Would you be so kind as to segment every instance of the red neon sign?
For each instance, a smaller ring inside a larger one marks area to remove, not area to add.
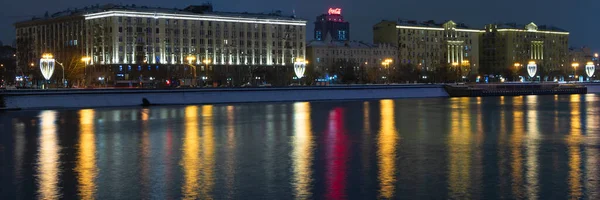
[[[341,15],[341,8],[329,8],[328,13],[330,15]]]

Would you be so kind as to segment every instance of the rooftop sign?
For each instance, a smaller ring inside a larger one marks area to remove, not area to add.
[[[330,15],[341,15],[341,8],[329,8],[328,13]]]

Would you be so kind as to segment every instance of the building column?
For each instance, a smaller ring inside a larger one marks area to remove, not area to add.
[[[451,63],[451,57],[450,50],[451,52],[450,46],[448,43],[447,48],[447,54],[448,56],[447,57],[448,63]]]
[[[465,57],[465,47],[466,46],[462,45],[460,47],[460,63],[458,64],[462,64],[463,60],[466,60],[464,59]]]

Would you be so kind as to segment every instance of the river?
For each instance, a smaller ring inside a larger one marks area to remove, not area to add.
[[[0,112],[0,199],[91,199],[340,199],[525,199],[563,199],[567,198],[600,199],[600,95],[567,95],[469,98],[440,98],[391,100],[199,105],[152,107],[126,107],[73,110],[37,110]]]

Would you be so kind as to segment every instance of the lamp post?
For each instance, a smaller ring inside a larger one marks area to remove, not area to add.
[[[186,58],[187,62],[188,60],[188,65],[193,68],[192,78],[194,79],[194,83],[197,84],[196,75],[196,67],[197,66],[193,65],[193,63],[196,59],[196,57],[192,55],[188,55]]]
[[[463,77],[461,77],[463,82],[465,82],[466,77],[467,77],[470,72],[470,61],[468,60],[463,60],[461,64],[462,64],[461,73],[460,75]],[[462,72],[463,68],[466,73],[464,73]]]
[[[299,85],[301,81],[301,79],[304,75],[306,68],[307,63],[308,63],[305,59],[301,58],[296,58],[295,62],[294,63],[294,70],[295,74],[298,79]]]
[[[522,67],[522,64],[521,64],[517,62],[512,66],[514,66],[515,76],[515,82],[516,80],[519,76],[518,70],[519,72],[520,67]]]
[[[579,68],[579,63],[574,62],[574,63],[571,64],[571,65],[573,68],[573,73],[574,71],[573,77],[575,81],[577,81],[576,78],[577,74],[576,76],[576,70],[578,66]]]
[[[208,66],[211,62],[211,60],[209,59],[205,59],[201,61],[203,62],[202,63],[206,66],[204,66],[204,70],[202,71],[208,71]],[[209,78],[207,78],[207,73],[205,72],[202,78],[202,86],[204,86],[204,81]]]
[[[91,60],[91,57],[87,56],[85,56],[81,58],[81,61],[84,62],[84,76],[87,76],[87,66]],[[85,79],[84,80],[85,82]]]
[[[382,62],[382,66],[387,69],[387,76],[386,80],[389,84],[390,71],[389,67],[390,65],[393,61],[392,59],[388,58],[386,59]]]

